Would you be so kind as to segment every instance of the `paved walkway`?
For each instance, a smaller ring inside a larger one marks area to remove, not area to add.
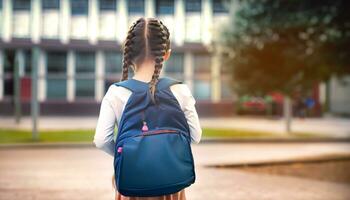
[[[282,119],[275,119],[253,118],[203,118],[201,121],[204,126],[207,127],[233,128],[243,130],[269,131],[278,134],[284,134],[285,126],[285,121]],[[350,118],[311,118],[309,119],[293,119],[292,124],[292,131],[297,132],[304,132],[320,134],[337,137],[350,137]]]
[[[284,119],[278,119],[250,118],[242,117],[235,117],[231,118],[200,118],[200,120],[202,127],[219,128],[231,128],[243,130],[266,131],[278,134],[284,134]],[[294,119],[292,123],[292,130],[298,132],[307,132],[330,136],[333,137],[350,137],[350,118],[314,118],[312,119]],[[41,117],[39,121],[39,128],[42,129],[94,129],[96,125],[97,117]],[[10,128],[31,129],[31,121],[29,117],[24,117],[20,124],[16,124],[13,118],[0,116],[0,128]]]
[[[331,155],[350,155],[350,146],[346,143],[312,143],[304,144],[296,143],[278,144],[274,143],[270,144],[241,143],[223,144],[217,143],[213,144],[202,144],[193,146],[193,151],[196,162],[197,182],[186,191],[189,200],[229,200],[233,199],[244,200],[276,199],[307,200],[312,199],[325,200],[350,199],[349,185],[301,178],[251,173],[232,169],[220,169],[205,167],[211,165],[272,161],[278,161],[290,159]],[[101,200],[108,200],[113,199],[113,191],[111,187],[111,176],[113,172],[112,163],[114,158],[94,148],[34,148],[25,149],[13,148],[9,149],[0,148],[0,200],[25,200],[29,199],[42,200],[84,200],[88,199]]]

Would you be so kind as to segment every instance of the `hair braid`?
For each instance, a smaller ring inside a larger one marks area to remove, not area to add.
[[[154,73],[153,73],[151,82],[150,83],[150,88],[152,101],[155,102],[155,96],[154,98],[155,94],[156,84],[157,84],[160,73],[163,66],[163,58],[161,57],[159,57],[155,59],[156,64],[155,65]]]
[[[133,64],[130,57],[133,49],[132,45],[134,42],[133,40],[136,35],[134,32],[135,31],[135,27],[143,20],[141,17],[140,19],[133,23],[128,32],[126,40],[124,44],[123,56],[122,74],[121,81],[128,79],[128,72],[129,66]]]
[[[169,32],[168,30],[163,24],[160,20],[154,19],[150,19],[148,22],[148,29],[150,37],[150,50],[155,59],[155,66],[154,71],[151,82],[150,83],[150,89],[152,100],[154,103],[155,101],[155,97],[156,85],[158,81],[161,70],[163,66],[163,61],[164,61],[163,57],[170,46],[169,36]]]

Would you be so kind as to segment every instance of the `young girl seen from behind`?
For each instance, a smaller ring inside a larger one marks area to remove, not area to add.
[[[202,132],[195,106],[195,101],[190,90],[187,85],[174,79],[168,79],[160,77],[160,75],[164,62],[169,59],[171,51],[170,46],[170,35],[168,29],[160,20],[153,18],[140,18],[130,27],[124,44],[123,53],[123,61],[121,82],[110,86],[102,101],[94,139],[95,146],[113,156],[119,156],[122,152],[131,154],[131,146],[137,144],[143,144],[142,148],[149,148],[144,144],[150,141],[161,142],[159,146],[168,144],[172,147],[180,148],[169,142],[179,141],[181,143],[183,136],[175,136],[175,134],[165,136],[165,134],[157,139],[152,139],[153,136],[141,138],[136,137],[128,144],[120,138],[115,141],[115,125],[118,129],[123,129],[123,138],[131,134],[131,127],[136,127],[141,130],[143,136],[161,132],[158,126],[168,127],[172,130],[163,131],[163,133],[174,133],[179,129],[171,129],[171,122],[184,130],[188,130],[189,136],[189,141],[193,143],[199,143]],[[123,195],[117,189],[115,185],[116,181],[113,174],[112,182],[115,189],[116,196],[116,200],[151,199],[164,199],[181,200],[186,199],[185,194],[185,189],[171,193],[163,190],[155,191],[149,191],[141,193],[143,197],[129,196]],[[135,177],[131,174],[129,178],[115,177],[121,179],[120,185],[122,184],[126,185],[134,179],[145,184],[153,184],[148,180],[142,180],[142,177]],[[166,94],[166,88],[162,94],[156,93],[161,89],[160,85],[166,85],[169,80],[174,81],[169,87],[172,94]],[[147,88],[147,92],[138,101],[132,102],[138,96],[132,95],[135,90],[141,91],[138,95],[142,95],[142,88]],[[137,165],[144,161],[135,155],[123,160],[124,164],[137,159]],[[170,106],[157,107],[156,105],[173,105],[178,107],[181,113],[175,111],[172,113],[166,109]],[[188,159],[193,162],[190,150],[184,147],[184,158],[179,159]],[[134,73],[132,78],[128,78],[129,67],[131,67]],[[145,111],[140,114],[134,110],[142,107]],[[120,165],[121,157],[116,157],[115,164]],[[125,190],[123,194],[132,194],[133,191]],[[163,162],[154,164],[161,169]],[[169,98],[162,99],[161,95],[170,95]],[[169,157],[173,156],[173,151],[170,147]],[[163,191],[165,195],[153,196]],[[147,154],[149,160],[153,160],[152,155]],[[151,104],[156,106],[150,108],[146,106]],[[173,158],[181,157],[182,154],[178,154]],[[181,121],[181,116],[184,116],[185,122]],[[156,110],[160,108],[160,112],[151,112]],[[146,105],[144,102],[154,102]],[[187,131],[181,131],[177,133],[184,133]],[[177,179],[176,175],[171,179]],[[175,191],[170,188],[167,191]],[[183,171],[188,170],[185,166]],[[132,133],[137,132],[133,129]],[[167,166],[168,169],[173,166]],[[184,176],[179,173],[178,176]],[[174,97],[173,101],[170,97]],[[173,120],[170,116],[174,116]],[[153,119],[157,119],[156,123]],[[120,145],[122,143],[127,146]],[[141,157],[145,155],[141,153]]]

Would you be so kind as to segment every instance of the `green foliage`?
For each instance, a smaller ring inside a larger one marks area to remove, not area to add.
[[[245,94],[262,95],[273,91],[281,92],[287,95],[291,95],[295,92],[307,92],[317,83],[327,80],[333,75],[341,76],[350,73],[350,16],[347,10],[350,6],[350,2],[345,0],[235,0],[236,9],[231,18],[231,26],[225,28],[220,44],[225,53],[229,55],[224,57],[225,66],[229,67],[232,73],[233,87],[239,94]]]

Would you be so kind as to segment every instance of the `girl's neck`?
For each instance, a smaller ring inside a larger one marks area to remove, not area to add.
[[[147,82],[147,83],[151,81],[153,73],[154,73],[154,62],[146,62],[139,66],[137,66],[137,69],[134,74],[133,79],[139,80],[140,81]]]

